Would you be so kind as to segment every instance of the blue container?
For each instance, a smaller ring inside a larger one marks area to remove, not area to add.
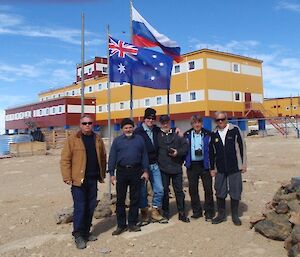
[[[247,120],[238,120],[238,125],[241,130],[242,131],[246,131],[247,129]]]
[[[230,123],[234,125],[238,126],[238,120],[234,119],[228,121],[230,122]]]
[[[171,125],[170,123],[171,128],[175,128],[175,121],[173,120],[171,120]]]
[[[114,131],[120,131],[121,127],[120,124],[116,123],[115,125],[114,123]]]
[[[17,135],[0,135],[0,156],[3,155],[9,154],[9,144],[12,143],[30,142],[31,140],[31,135],[27,134],[19,134]]]
[[[266,121],[264,120],[258,120],[258,127],[259,131],[263,131],[266,130]]]
[[[203,117],[203,127],[208,130],[211,131],[212,131],[213,127],[213,119],[209,117]]]

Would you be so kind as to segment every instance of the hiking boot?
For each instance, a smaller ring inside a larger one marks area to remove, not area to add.
[[[212,224],[218,224],[222,222],[226,221],[226,214],[225,203],[225,199],[223,198],[217,198],[218,213],[217,218],[216,216],[213,220],[212,218]]]
[[[231,199],[231,208],[232,220],[234,224],[234,225],[239,226],[243,225],[242,224],[241,220],[239,218],[238,214],[238,210],[239,200],[235,200]]]
[[[214,217],[214,212],[212,211],[207,211],[207,213],[206,211],[204,215],[205,217],[205,221],[211,221]]]
[[[86,235],[85,234],[84,239],[87,241],[96,241],[98,238],[90,233]]]
[[[86,248],[86,243],[85,239],[81,236],[76,236],[75,239],[75,244],[78,249],[82,249]]]
[[[148,207],[144,208],[142,208],[141,211],[141,220],[138,224],[138,226],[141,226],[139,227],[147,225],[150,223],[149,216]]]
[[[161,215],[158,209],[159,208],[152,208],[151,213],[151,218],[152,222],[158,222],[164,224],[164,223],[168,223],[168,220]]]
[[[190,220],[186,215],[185,213],[179,213],[178,219],[184,222],[189,223],[190,221]]]
[[[193,216],[192,214],[191,218],[196,219],[203,217],[202,211],[201,213],[193,213]]]
[[[131,225],[133,226],[129,226],[129,232],[137,232],[141,231],[141,228],[140,227],[136,225]]]
[[[127,231],[127,227],[116,227],[118,228],[114,231],[112,233],[113,236],[122,234],[123,233],[126,231]]]

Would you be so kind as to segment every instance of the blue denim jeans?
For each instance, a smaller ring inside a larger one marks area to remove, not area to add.
[[[153,195],[152,206],[156,208],[161,208],[162,206],[162,201],[164,194],[164,189],[163,187],[161,173],[158,164],[150,164],[149,169],[149,177],[153,192]],[[148,196],[147,188],[147,184],[143,183],[141,187],[140,204],[140,208],[144,208],[148,207],[148,200],[147,196]]]

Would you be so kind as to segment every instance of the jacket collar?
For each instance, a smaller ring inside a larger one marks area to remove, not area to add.
[[[230,123],[227,124],[229,125],[228,130],[231,130],[236,126]],[[217,132],[218,130],[217,125],[214,130],[214,132]]]
[[[79,130],[76,134],[77,139],[78,138],[81,138],[83,134],[81,130]],[[91,135],[94,135],[95,137],[96,134],[92,131]]]

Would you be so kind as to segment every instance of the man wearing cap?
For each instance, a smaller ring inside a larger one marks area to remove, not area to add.
[[[148,155],[149,161],[149,177],[152,187],[153,194],[151,214],[151,218],[152,222],[166,223],[169,221],[161,215],[159,210],[162,206],[162,201],[164,193],[164,190],[162,182],[161,173],[158,164],[158,147],[157,136],[161,129],[155,125],[156,115],[156,110],[151,108],[147,108],[144,113],[144,120],[140,127],[136,128],[134,132],[136,135],[140,135],[144,140],[146,147]],[[148,212],[147,186],[144,183],[141,190],[141,198],[140,202],[141,214],[142,218],[140,224],[141,226],[149,223]]]
[[[210,174],[209,167],[209,152],[210,132],[202,127],[202,118],[198,115],[193,115],[191,118],[191,126],[193,127],[184,133],[185,138],[189,141],[189,149],[188,153],[185,158],[185,165],[187,169],[187,173],[189,184],[189,192],[191,199],[191,205],[193,213],[192,218],[197,219],[203,216],[203,211],[200,200],[199,191],[199,179],[201,178],[203,186],[205,199],[204,204],[204,213],[206,221],[211,221],[215,214],[214,207],[212,184],[212,178]]]
[[[61,171],[64,183],[70,185],[74,204],[73,225],[73,230],[72,235],[74,235],[76,247],[80,249],[86,248],[87,241],[94,241],[98,239],[95,236],[90,234],[90,231],[94,210],[96,206],[97,194],[97,181],[103,184],[106,172],[106,153],[104,144],[100,136],[93,132],[93,121],[92,117],[88,115],[84,115],[80,120],[80,130],[75,134],[68,137],[61,153]]]
[[[190,222],[190,221],[186,214],[185,209],[185,196],[183,190],[183,181],[182,174],[183,176],[182,166],[184,158],[188,150],[188,144],[185,138],[181,137],[171,128],[170,123],[170,117],[167,115],[160,116],[161,130],[158,134],[158,145],[159,149],[158,156],[158,161],[161,172],[164,189],[163,205],[162,206],[163,213],[166,218],[169,219],[169,192],[170,180],[172,180],[172,184],[175,194],[179,220],[186,222]]]
[[[117,223],[117,228],[111,235],[118,235],[126,231],[127,229],[131,232],[137,232],[142,230],[137,225],[141,186],[143,181],[148,181],[148,170],[149,164],[146,147],[143,139],[140,135],[133,135],[134,123],[130,118],[126,118],[121,121],[121,126],[123,133],[122,135],[114,139],[110,152],[108,164],[108,171],[111,176],[111,182],[114,186],[116,182],[117,201],[116,205]],[[130,199],[130,204],[128,216],[128,225],[127,227],[126,220],[125,201],[127,192],[127,188],[129,185]]]
[[[211,176],[215,178],[215,187],[217,199],[218,215],[212,220],[212,224],[218,224],[227,220],[226,219],[225,200],[228,193],[231,198],[231,208],[232,220],[235,225],[240,226],[241,222],[238,215],[238,208],[241,197],[242,189],[242,173],[246,172],[247,167],[246,164],[246,152],[245,143],[240,130],[238,127],[232,124],[228,123],[226,112],[215,112],[215,121],[217,125],[211,136],[209,152],[210,162]]]

